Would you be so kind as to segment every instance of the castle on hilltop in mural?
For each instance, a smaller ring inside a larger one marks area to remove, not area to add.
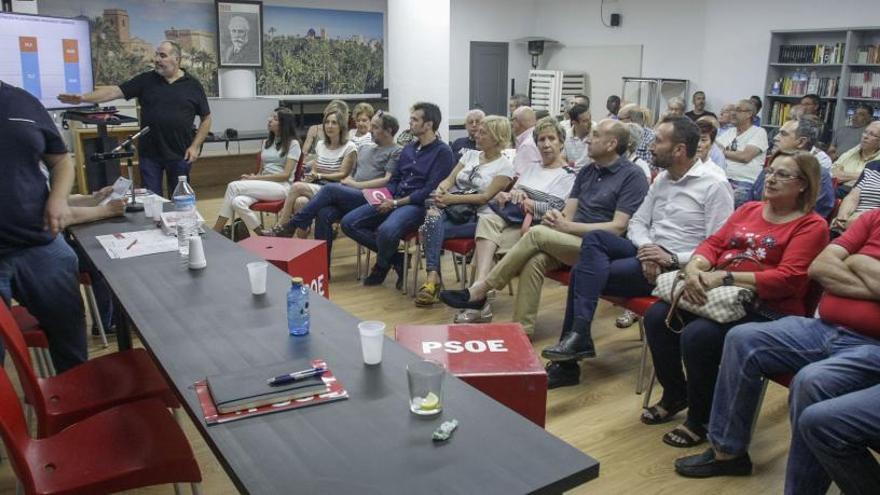
[[[262,69],[255,69],[257,95],[334,95],[381,94],[384,87],[384,13],[269,6],[263,5],[262,25]],[[218,41],[217,36],[218,22],[214,1],[70,0],[39,0],[40,15],[87,18],[91,23],[93,64],[95,85],[117,85],[139,73],[151,69],[155,46],[165,38],[179,43],[182,49],[183,67],[203,83],[208,96],[217,96]]]
[[[182,50],[182,66],[202,83],[208,96],[217,96],[217,62],[213,3],[177,2],[170,0],[159,2],[146,2],[138,0],[39,0],[39,14],[62,17],[84,17],[89,20],[91,28],[93,65],[95,85],[117,85],[141,72],[152,69],[154,49],[158,43],[167,39],[178,43]]]

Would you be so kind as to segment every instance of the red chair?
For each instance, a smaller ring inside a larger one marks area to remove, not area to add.
[[[23,306],[17,305],[10,308],[14,319],[21,331],[25,341],[26,346],[34,351],[33,354],[40,376],[45,377],[55,375],[55,371],[49,350],[49,343],[44,331],[40,328],[37,320]]]
[[[448,250],[452,255],[454,265],[456,273],[462,285],[462,289],[468,288],[468,269],[470,265],[468,259],[472,257],[476,246],[476,240],[473,238],[456,238],[454,239],[448,239],[444,241],[442,246],[444,250]]]
[[[46,438],[34,439],[30,437],[22,409],[5,369],[0,368],[0,433],[9,455],[9,461],[19,483],[19,490],[27,494],[85,494],[117,492],[152,485],[171,483],[192,483],[192,492],[198,495],[201,476],[191,448],[183,432],[159,400],[149,399],[118,406],[101,412]]]
[[[133,349],[103,356],[77,366],[58,376],[39,378],[35,375],[22,333],[5,304],[0,304],[0,333],[15,365],[26,401],[34,407],[38,422],[37,435],[42,438],[58,432],[70,425],[102,411],[124,403],[150,398],[160,398],[167,407],[178,408],[179,403],[144,349]]]
[[[271,213],[275,215],[277,223],[279,214],[284,206],[286,198],[285,199],[266,201],[257,201],[250,206],[250,209],[260,213],[260,226],[264,229],[264,213]],[[301,180],[303,173],[303,166],[305,155],[302,151],[294,172],[294,182]],[[255,173],[259,174],[261,167],[261,156],[258,152],[257,156],[257,165]],[[235,241],[233,228],[232,236],[232,240]],[[234,218],[229,221],[234,221]]]

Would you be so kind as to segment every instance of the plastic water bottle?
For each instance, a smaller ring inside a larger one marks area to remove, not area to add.
[[[196,197],[194,191],[187,181],[187,177],[184,175],[178,177],[178,183],[173,192],[172,197],[177,215],[177,225],[176,229],[177,233],[179,253],[184,260],[188,259],[189,249],[189,237],[197,234],[198,223],[196,209]]]
[[[309,288],[304,283],[302,278],[297,277],[292,279],[292,284],[287,296],[288,326],[290,335],[299,336],[308,335],[310,326],[309,303]]]

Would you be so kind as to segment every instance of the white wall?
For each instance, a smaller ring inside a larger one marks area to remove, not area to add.
[[[535,35],[535,20],[536,0],[451,0],[450,75],[450,121],[462,121],[469,107],[470,69],[470,41],[501,42],[508,42],[508,86],[505,94],[510,94],[510,78],[516,79],[516,91],[524,93],[528,87],[528,72],[530,68],[530,57],[524,44],[513,43],[514,39]]]
[[[767,68],[771,30],[848,28],[853,27],[880,26],[880,2],[876,0],[783,0],[772,1],[760,0],[708,0],[706,11],[706,24],[707,41],[704,53],[702,84],[707,90],[712,108],[719,108],[722,102],[731,102],[753,94],[762,95],[768,93],[764,87]],[[746,11],[756,13],[745,16]],[[738,26],[743,26],[742,32],[737,30]]]
[[[706,0],[630,0],[606,1],[604,20],[608,24],[610,12],[622,14],[621,28],[604,27],[600,13],[600,0],[553,0],[542,4],[535,12],[537,34],[558,40],[565,46],[643,45],[642,75],[648,77],[682,78],[690,80],[692,87],[701,85],[703,66],[704,22]],[[592,98],[592,108],[594,117],[600,114],[609,95],[593,93]],[[621,82],[610,85],[616,89],[613,94],[620,94]]]

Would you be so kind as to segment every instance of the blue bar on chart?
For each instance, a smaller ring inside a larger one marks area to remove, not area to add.
[[[78,46],[78,41],[75,39],[62,39],[65,81],[65,92],[75,94],[81,93],[81,85]]]
[[[37,38],[21,36],[19,40],[22,71],[22,85],[24,89],[37,98],[42,98],[39,65],[39,59],[37,47]]]

